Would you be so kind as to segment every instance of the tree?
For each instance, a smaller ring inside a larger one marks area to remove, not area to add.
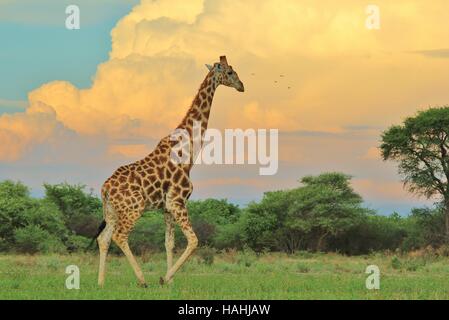
[[[45,192],[45,200],[54,204],[62,212],[66,226],[69,228],[72,233],[87,237],[92,237],[96,232],[102,218],[102,201],[91,193],[85,193],[85,186],[81,185],[70,185],[66,183],[52,185],[44,184]]]
[[[287,222],[291,227],[311,235],[314,243],[315,250],[320,251],[324,248],[327,237],[332,236],[336,236],[352,228],[363,216],[368,210],[362,207],[362,200],[361,196],[354,192],[349,182],[351,177],[341,173],[332,172],[320,174],[319,176],[307,176],[301,179],[303,186],[292,191],[292,201],[289,207]]]
[[[265,249],[276,250],[280,249],[291,253],[299,247],[300,235],[294,235],[293,237],[287,236],[289,227],[285,222],[289,206],[291,202],[288,198],[290,194],[289,190],[285,191],[281,190],[264,193],[263,199],[258,203],[253,202],[249,204],[248,208],[244,210],[242,218],[243,230],[243,241],[253,249],[257,251],[261,251]],[[286,238],[293,238],[292,243],[285,243]]]
[[[425,111],[418,112],[416,116],[407,118],[402,125],[394,125],[382,133],[382,142],[380,146],[382,156],[384,160],[393,160],[399,162],[399,173],[402,175],[405,186],[410,192],[430,198],[436,197],[441,201],[445,216],[445,236],[449,241],[449,159],[448,155],[449,149],[449,107],[445,107],[431,108]]]
[[[236,222],[239,217],[240,209],[236,205],[229,203],[224,199],[219,200],[217,199],[207,199],[203,200],[191,200],[187,204],[193,227],[198,237],[201,246],[207,245],[209,246],[214,245],[216,241],[216,237],[220,237],[219,241],[224,241],[221,233],[223,229],[230,231],[228,226]],[[179,239],[183,239],[184,237],[180,235]],[[183,244],[184,239],[178,243]]]
[[[61,213],[55,205],[44,199],[35,199],[30,197],[28,188],[20,182],[16,183],[8,180],[0,183],[0,250],[7,250],[13,246],[16,240],[15,235],[15,230],[31,226],[38,227],[47,233],[52,234],[61,240],[66,238],[68,233],[66,228],[63,222],[63,218]]]
[[[245,212],[244,219],[245,242],[252,248],[258,251],[264,249],[281,250],[291,253],[302,248],[321,250],[325,249],[326,239],[330,236],[337,236],[353,227],[368,211],[362,207],[362,198],[354,192],[349,182],[350,176],[340,173],[322,173],[318,176],[307,176],[301,179],[302,186],[291,190],[270,192],[265,193],[261,203],[252,203]]]

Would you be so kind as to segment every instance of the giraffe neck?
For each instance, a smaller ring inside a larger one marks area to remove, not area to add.
[[[184,129],[188,131],[192,145],[195,133],[193,129],[195,123],[200,124],[201,128],[201,136],[200,147],[203,143],[204,134],[207,128],[210,112],[215,91],[217,87],[217,82],[214,77],[214,72],[210,71],[202,83],[192,103],[192,104],[187,113],[181,122],[176,129]]]

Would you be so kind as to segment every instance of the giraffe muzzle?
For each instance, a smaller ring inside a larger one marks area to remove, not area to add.
[[[239,86],[236,88],[238,92],[244,92],[245,91],[244,86],[242,82],[240,82]]]

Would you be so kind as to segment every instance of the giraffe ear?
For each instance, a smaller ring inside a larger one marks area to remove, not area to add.
[[[208,64],[206,64],[207,69],[208,69],[210,72],[213,68],[214,67]]]

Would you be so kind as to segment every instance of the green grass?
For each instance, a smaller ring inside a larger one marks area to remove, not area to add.
[[[173,284],[162,287],[158,284],[159,277],[165,274],[165,255],[160,253],[142,256],[138,259],[144,271],[149,288],[138,288],[133,272],[123,256],[109,256],[107,266],[106,282],[103,289],[96,285],[98,256],[92,254],[60,255],[0,255],[0,299],[449,299],[449,258],[437,257],[396,257],[378,254],[358,257],[347,257],[335,254],[320,254],[300,253],[291,256],[275,253],[258,256],[233,252],[216,255],[213,265],[203,264],[197,256],[193,257],[176,276]],[[65,288],[65,267],[72,264],[76,265],[80,268],[81,278],[81,290],[69,290]],[[367,290],[365,286],[365,268],[372,264],[379,266],[381,273],[380,290]]]

